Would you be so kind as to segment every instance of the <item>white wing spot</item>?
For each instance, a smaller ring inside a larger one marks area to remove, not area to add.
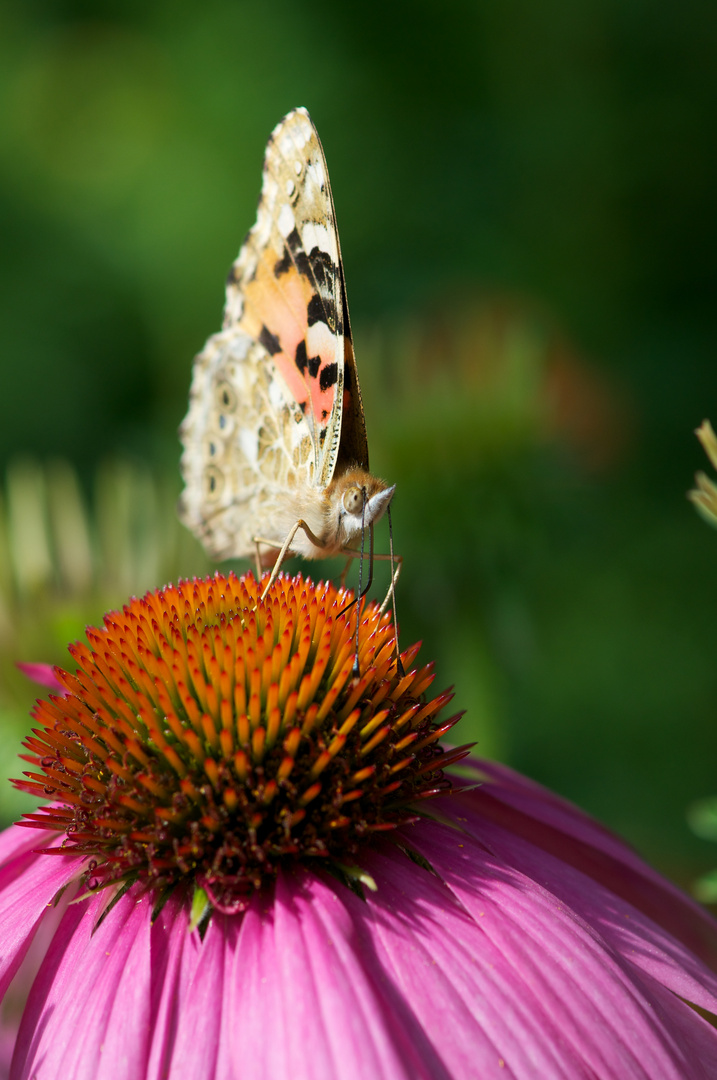
[[[326,180],[324,168],[320,160],[316,159],[309,164],[307,168],[307,177],[317,185],[319,189],[323,189]]]
[[[298,177],[301,174],[302,168],[302,163],[301,161],[297,159],[294,163],[294,164],[295,171]]]
[[[286,181],[286,192],[289,197],[293,195],[296,189],[295,184],[293,180],[290,179]]]
[[[303,225],[302,232],[302,239],[304,247],[307,252],[311,251],[316,248],[331,255],[336,262],[337,254],[335,250],[335,245],[331,245],[331,239],[329,231],[324,225],[314,222],[308,221]]]
[[[245,458],[250,464],[253,469],[257,470],[259,466],[258,449],[258,440],[255,431],[247,428],[240,428],[236,437]]]
[[[281,208],[277,220],[278,229],[283,238],[286,239],[295,227],[295,220],[293,212],[291,208],[288,204],[284,204]]]

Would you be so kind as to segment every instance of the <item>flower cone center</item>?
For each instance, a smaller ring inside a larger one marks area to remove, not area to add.
[[[359,623],[359,676],[355,678],[355,607],[342,614],[352,595],[325,583],[279,576],[264,600],[253,576],[216,576],[154,591],[105,617],[103,627],[87,629],[88,644],[70,646],[77,672],[56,671],[66,693],[37,703],[33,715],[39,725],[25,743],[33,770],[15,785],[53,802],[20,823],[67,833],[60,850],[85,856],[90,887],[139,878],[161,889],[188,877],[207,890],[215,905],[230,909],[275,874],[282,860],[328,858],[346,863],[372,835],[394,829],[413,817],[412,803],[451,786],[440,769],[458,754],[444,754],[437,740],[459,717],[437,725],[436,716],[451,694],[424,699],[433,678],[431,665],[412,669],[418,645],[401,654],[405,673],[397,671],[393,625],[373,604],[362,610]]]

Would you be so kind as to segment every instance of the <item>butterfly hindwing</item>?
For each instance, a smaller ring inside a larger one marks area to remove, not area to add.
[[[183,445],[182,470],[185,486],[180,502],[180,517],[216,559],[250,556],[254,551],[254,536],[273,536],[294,514],[285,510],[286,494],[303,476],[314,474],[313,439],[299,406],[287,393],[264,346],[235,327],[211,336],[195,361],[188,413],[180,429]]]

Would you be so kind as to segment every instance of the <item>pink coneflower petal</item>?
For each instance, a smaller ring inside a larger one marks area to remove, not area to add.
[[[384,975],[375,964],[371,954],[357,951],[355,937],[357,928],[352,905],[342,903],[342,888],[307,875],[286,876],[277,882],[274,932],[291,1056],[295,1060],[303,1043],[308,1049],[306,1076],[310,1075],[308,1060],[320,1062],[322,1075],[346,1077],[422,1077],[431,1075],[395,1018],[381,987]],[[301,1025],[290,1023],[294,1006],[285,988],[303,983],[307,994],[301,1006]],[[346,899],[352,901],[354,895],[348,892]],[[300,944],[292,946],[298,936]]]
[[[564,1075],[592,1076],[580,1068],[594,1069],[596,1074],[646,1080],[655,1078],[681,1080],[705,1075],[685,1057],[680,1025],[672,1026],[669,1013],[657,1020],[655,1010],[663,994],[655,996],[656,976],[666,976],[671,989],[715,1010],[717,979],[693,957],[687,971],[680,973],[673,952],[660,950],[659,944],[670,946],[670,939],[642,918],[642,926],[650,931],[646,940],[639,933],[640,915],[584,878],[584,892],[578,887],[581,874],[541,853],[528,854],[529,846],[517,838],[504,836],[484,822],[481,830],[486,839],[480,843],[443,827],[426,825],[416,832],[415,847],[431,864],[499,952],[516,996],[523,998],[532,1018],[546,1011],[534,1048],[571,1043],[583,1065]],[[717,1053],[717,1032],[690,1009],[695,1037],[707,1041]],[[618,924],[632,914],[637,921],[635,934]],[[509,1031],[503,1031],[501,1046],[510,1046]]]
[[[495,762],[466,759],[462,768],[475,774],[476,782],[489,781],[468,795],[456,794],[455,806],[467,799],[468,805],[479,813],[474,830],[480,831],[484,818],[503,825],[508,830],[529,839],[540,849],[557,855],[560,860],[582,870],[592,879],[627,900],[678,938],[713,968],[717,968],[717,925],[708,912],[648,865],[620,839],[575,806],[534,782]]]
[[[128,896],[95,928],[97,920],[107,898],[101,895],[85,903],[71,906],[60,924],[32,990],[20,1027],[9,1080],[30,1080],[59,1077],[75,1080],[96,1080],[144,1077],[151,1031],[151,978],[150,921],[151,897],[135,898]]]
[[[240,926],[229,924],[231,936],[226,943],[231,952],[225,967],[224,998],[225,1003],[222,1039],[222,1064],[226,1072],[233,1061],[243,1063],[247,1080],[263,1073],[268,1077],[291,1074],[291,1063],[288,1052],[283,994],[277,966],[272,895],[263,896],[255,895],[243,916]],[[261,1033],[263,1018],[267,1014],[272,1016],[272,1039],[264,1040]],[[244,1016],[242,1025],[232,1024],[232,1016]],[[301,995],[296,992],[296,1006],[301,1007]]]
[[[379,889],[367,902],[373,917],[365,932],[365,941],[373,940],[378,960],[394,981],[396,1007],[400,1006],[436,1065],[452,1077],[505,1076],[531,1080],[535,1077],[568,1078],[590,1076],[581,1047],[573,1046],[562,1026],[561,1003],[550,987],[550,973],[515,969],[510,959],[486,931],[483,917],[491,911],[480,911],[474,917],[440,880],[421,868],[396,864],[390,857],[378,858],[370,864]]]
[[[244,917],[226,985],[226,1017],[242,1016],[242,1023],[227,1024],[225,1034],[231,1049],[234,1073],[244,1080],[288,1076],[295,1080],[358,1080],[367,1076],[379,1080],[421,1080],[442,1075],[431,1070],[396,1014],[390,992],[384,995],[385,974],[376,963],[372,948],[365,953],[357,946],[357,934],[366,916],[364,905],[343,887],[300,870],[278,877],[274,898],[255,899]],[[267,1016],[271,1016],[273,1038],[266,1040]]]
[[[651,990],[651,995],[656,1004],[655,1013],[656,1024],[669,1026],[675,1037],[685,1061],[689,1063],[682,1074],[686,1080],[693,1077],[697,1080],[712,1080],[717,1074],[717,1050],[715,1042],[715,1028],[696,1014],[692,1008],[658,984],[654,984]]]
[[[556,896],[589,925],[600,929],[601,936],[607,945],[681,996],[710,1011],[717,1012],[717,977],[697,957],[670,934],[636,908],[573,867],[535,847],[521,837],[481,819],[461,813],[462,823],[479,838],[479,843],[510,866],[516,868]],[[422,833],[419,848],[441,872],[445,867],[445,846],[432,844],[431,828],[427,827]],[[460,872],[460,864],[474,855],[473,846],[465,838],[461,838],[462,847],[452,851],[449,861],[453,873]]]
[[[224,990],[224,973],[227,949],[226,926],[227,916],[220,916],[210,923],[203,941],[195,933],[185,947],[181,976],[181,997],[176,1003],[175,1019],[176,1033],[173,1045],[167,1046],[162,1069],[150,1072],[147,1076],[171,1080],[180,1080],[189,1076],[194,1080],[227,1080],[233,1074],[217,1067],[222,1019],[226,1006]],[[246,1020],[238,1013],[234,1022],[243,1029]],[[264,1022],[269,1023],[269,1016],[265,1013]]]
[[[6,862],[23,853],[32,851],[38,847],[37,834],[21,826],[13,825],[0,832],[0,866],[4,866]]]
[[[30,834],[25,838],[18,834],[27,832],[17,827],[7,831],[0,843],[6,850],[5,857],[0,863],[0,997],[4,994],[21,963],[39,925],[57,893],[79,873],[76,860],[59,856],[40,858],[32,851],[33,840],[36,846],[36,835]],[[7,850],[10,846],[15,850],[11,855]]]
[[[35,663],[17,662],[16,666],[26,677],[37,684],[48,688],[58,694],[63,694],[65,690],[55,673],[55,669],[52,665],[40,663]]]
[[[198,1005],[194,988],[195,971],[204,953],[203,944],[197,932],[189,932],[189,906],[183,890],[168,899],[152,926],[150,943],[152,956],[151,964],[153,981],[151,1010],[153,1033],[145,1080],[165,1080],[170,1076],[172,1059],[176,1059],[176,1046],[182,1035],[182,1024],[186,1025],[190,1038],[196,1034],[194,1019]],[[202,1006],[217,1010],[216,992],[211,1003],[202,1002]],[[202,1047],[203,1053],[208,1054],[208,1048]]]

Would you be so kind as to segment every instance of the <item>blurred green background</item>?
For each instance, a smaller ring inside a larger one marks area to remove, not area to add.
[[[684,499],[703,454],[691,432],[706,414],[717,420],[716,198],[717,7],[702,0],[545,0],[368,0],[331,6],[292,2],[25,0],[0,9],[0,490],[0,765],[17,776],[16,750],[35,693],[12,668],[14,659],[62,661],[64,643],[132,592],[211,567],[173,518],[179,485],[176,428],[185,411],[192,356],[220,324],[225,274],[256,211],[264,141],[279,118],[298,103],[308,106],[322,136],[332,174],[374,470],[396,482],[395,540],[406,561],[398,599],[403,642],[423,638],[425,659],[436,657],[439,685],[455,683],[467,739],[581,804],[629,839],[663,870],[685,885],[716,861],[714,847],[690,834],[684,815],[691,800],[717,792],[717,539]],[[21,805],[2,784],[0,815],[8,821]]]

